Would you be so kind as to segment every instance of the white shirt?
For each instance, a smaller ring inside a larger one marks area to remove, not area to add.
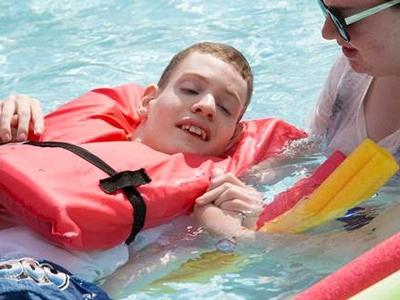
[[[332,68],[313,115],[311,125],[311,133],[317,135],[324,135],[328,154],[336,150],[340,150],[346,154],[348,154],[368,136],[364,112],[364,100],[373,79],[373,77],[368,75],[354,72],[345,57],[341,55]],[[386,148],[400,161],[400,129],[380,140],[378,144]]]

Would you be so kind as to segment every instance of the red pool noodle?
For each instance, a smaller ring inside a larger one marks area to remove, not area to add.
[[[277,195],[271,204],[265,206],[257,222],[257,229],[263,226],[265,222],[270,221],[289,210],[299,201],[313,192],[316,188],[320,186],[325,179],[337,168],[346,157],[341,151],[336,151],[309,176],[300,180],[291,188]]]
[[[347,299],[353,296],[395,272],[400,270],[400,232],[391,237],[354,260],[300,294],[293,299],[298,300],[334,300]]]

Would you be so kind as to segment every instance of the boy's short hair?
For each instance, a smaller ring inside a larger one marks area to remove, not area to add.
[[[233,47],[222,43],[208,42],[199,42],[177,53],[171,60],[163,72],[159,80],[158,85],[161,90],[167,85],[171,75],[180,63],[190,54],[196,52],[206,54],[210,54],[219,59],[233,66],[247,83],[247,97],[243,111],[244,112],[249,104],[253,90],[253,76],[251,68],[248,62],[242,53]]]

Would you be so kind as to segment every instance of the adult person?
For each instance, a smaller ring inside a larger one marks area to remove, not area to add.
[[[400,58],[399,54],[400,44],[400,0],[389,1],[371,0],[360,1],[352,0],[318,0],[319,6],[326,17],[322,30],[322,36],[328,40],[335,40],[342,49],[342,54],[333,65],[316,107],[311,126],[311,133],[325,136],[328,152],[338,149],[348,154],[367,137],[388,149],[400,160]]]

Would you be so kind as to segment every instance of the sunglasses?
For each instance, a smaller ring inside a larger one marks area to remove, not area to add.
[[[393,0],[383,3],[362,11],[350,16],[343,18],[338,15],[335,11],[327,6],[326,5],[323,0],[318,0],[319,5],[325,17],[330,17],[333,23],[337,29],[340,35],[345,41],[350,42],[350,37],[347,30],[347,26],[348,26],[368,17],[377,13],[400,3],[400,0]]]

